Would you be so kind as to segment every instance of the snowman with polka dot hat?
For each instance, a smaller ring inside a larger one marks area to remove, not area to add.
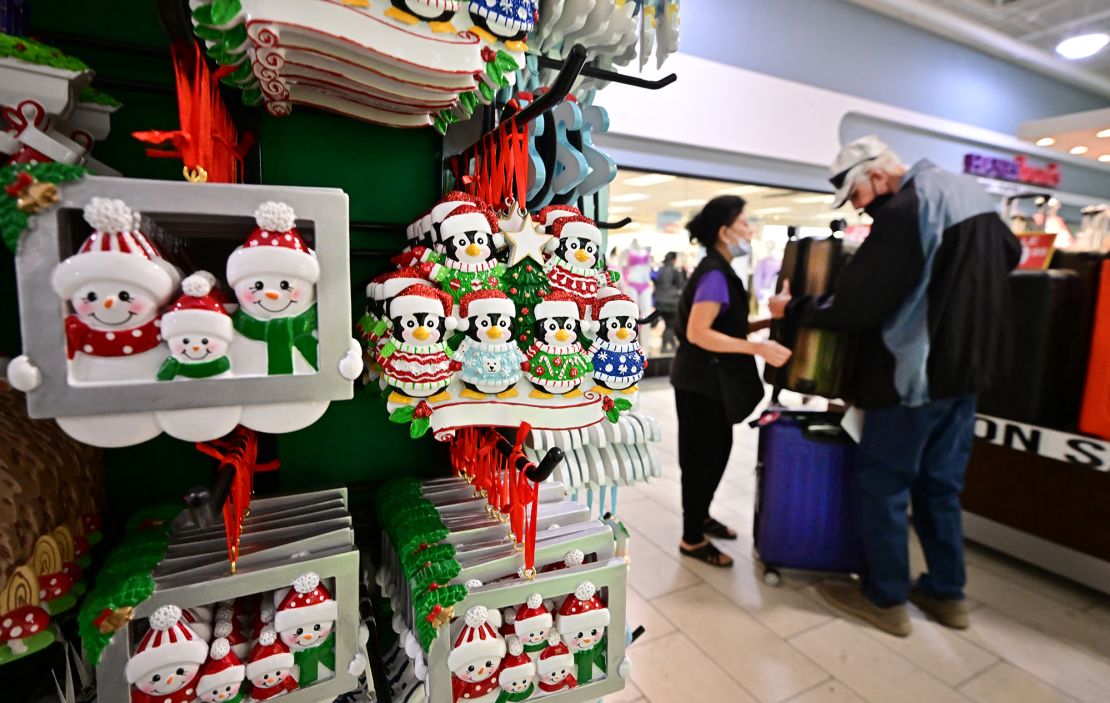
[[[278,639],[273,627],[265,626],[261,632],[257,642],[252,650],[245,671],[251,686],[249,701],[264,701],[273,699],[298,688],[298,682],[295,676],[294,658],[288,647]]]
[[[541,653],[536,663],[539,680],[538,686],[543,693],[552,693],[575,688],[577,684],[574,658],[567,646],[563,643],[558,633],[554,631],[548,640],[548,644]]]
[[[208,659],[201,668],[196,690],[202,703],[241,703],[245,697],[242,686],[246,676],[245,667],[227,639],[218,636],[211,644]]]
[[[592,582],[587,581],[580,584],[573,593],[567,596],[560,607],[556,619],[556,627],[564,643],[574,657],[577,683],[584,685],[606,671],[606,629],[610,620],[610,613],[598,595],[596,587]]]
[[[335,670],[335,637],[334,630],[338,614],[337,603],[315,572],[307,572],[296,579],[277,605],[273,625],[281,640],[292,652],[298,671],[298,682],[302,687],[332,676]]]
[[[484,606],[474,606],[467,611],[463,625],[448,658],[448,667],[452,673],[453,702],[476,701],[482,703],[496,703],[500,694],[498,675],[507,650],[506,643],[490,623],[489,612]]]
[[[514,629],[516,635],[524,647],[524,651],[534,658],[538,656],[546,647],[553,623],[553,616],[547,608],[540,593],[532,593],[527,601],[519,607],[515,614]]]
[[[66,350],[69,361],[68,374],[70,384],[113,384],[153,380],[166,354],[160,327],[159,309],[167,303],[177,288],[180,272],[165,260],[156,245],[139,230],[140,216],[119,199],[92,198],[83,209],[84,220],[94,229],[76,253],[58,264],[52,275],[53,288],[73,309],[65,321]],[[96,446],[127,446],[151,439],[161,431],[152,412],[58,418],[58,423],[71,437]],[[14,359],[8,373],[14,387],[27,391],[36,386],[40,376],[25,356]]]
[[[196,272],[182,282],[182,295],[162,317],[161,330],[170,352],[156,375],[159,381],[187,382],[197,379],[223,379],[233,377],[228,351],[233,337],[232,321],[221,303],[212,294],[214,277],[207,272]],[[155,412],[158,423],[165,432],[182,440],[195,442],[206,441],[226,435],[238,425],[241,417],[241,407],[234,406],[196,408]]]
[[[261,204],[255,211],[256,226],[245,242],[229,256],[226,267],[226,277],[233,290],[239,306],[231,316],[235,332],[229,356],[236,376],[299,375],[316,373],[320,367],[317,325],[316,285],[320,277],[320,269],[315,252],[306,245],[296,228],[294,210],[286,203],[270,201]],[[284,432],[306,427],[321,416],[328,406],[326,401],[245,406],[241,423],[259,431]],[[362,372],[361,348],[352,338],[349,347],[339,364],[340,374],[351,381]]]
[[[140,641],[138,647],[125,666],[124,671],[128,683],[132,684],[131,703],[193,703],[198,696],[196,682],[201,666],[208,659],[209,647],[183,620],[181,609],[174,605],[166,605],[156,610],[147,620],[150,628]]]

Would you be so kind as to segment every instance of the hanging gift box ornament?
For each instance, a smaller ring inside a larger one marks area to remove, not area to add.
[[[499,696],[498,673],[507,650],[505,642],[489,623],[489,611],[484,606],[476,606],[467,611],[463,625],[448,658],[448,667],[453,675],[453,701],[474,701],[480,703],[495,703]]]
[[[594,584],[587,581],[579,585],[573,594],[568,595],[560,607],[556,621],[556,626],[564,642],[572,654],[576,669],[576,679],[579,685],[587,683],[606,672],[605,649],[605,632],[610,620],[610,614],[598,595]]]
[[[277,608],[274,620],[274,627],[282,641],[293,654],[298,673],[298,684],[303,687],[322,679],[330,678],[335,670],[334,628],[338,610],[336,602],[317,574],[309,572],[297,578]]]
[[[511,398],[519,395],[514,387],[522,378],[522,367],[526,360],[515,339],[514,322],[516,311],[513,301],[499,290],[485,290],[466,294],[462,299],[459,316],[459,329],[465,332],[466,336],[453,356],[453,363],[466,387],[461,396],[483,401],[489,393],[502,398]]]
[[[198,696],[195,682],[201,667],[208,657],[209,646],[182,621],[182,610],[176,606],[168,605],[158,609],[149,618],[150,629],[140,642],[137,650],[128,661],[125,670],[126,679],[134,688],[131,695],[131,703],[193,703]]]
[[[450,294],[455,304],[460,302],[462,297],[468,293],[481,290],[499,290],[502,286],[502,279],[505,269],[497,260],[494,235],[500,232],[498,222],[492,211],[468,205],[461,205],[452,211],[441,223],[439,231],[445,255],[442,267],[435,275],[444,291]]]
[[[210,646],[208,659],[202,666],[196,687],[200,700],[204,703],[241,703],[245,697],[242,687],[246,677],[245,667],[229,641],[221,637],[217,637]]]
[[[249,661],[245,668],[246,677],[251,683],[250,700],[255,701],[264,701],[276,698],[298,688],[298,683],[294,675],[294,656],[283,642],[278,639],[273,627],[266,626],[259,635],[258,640],[251,652]]]
[[[535,340],[528,352],[528,377],[535,389],[531,395],[535,398],[543,398],[558,395],[573,397],[580,393],[579,387],[593,369],[588,357],[578,340],[584,329],[588,330],[592,327],[586,316],[585,306],[581,299],[560,291],[554,291],[535,307]]]
[[[427,285],[414,285],[406,289],[389,302],[387,312],[392,325],[392,336],[382,350],[378,360],[384,381],[395,389],[389,402],[409,403],[412,398],[427,398],[431,401],[445,400],[451,397],[445,390],[454,374],[451,367],[448,334],[456,329],[457,321],[451,314],[451,296]]]
[[[602,289],[593,308],[595,321],[599,324],[596,337],[588,350],[593,367],[593,375],[597,391],[608,394],[615,390],[629,395],[637,390],[636,384],[643,378],[647,360],[638,340],[638,326],[639,308],[632,299],[614,289]]]

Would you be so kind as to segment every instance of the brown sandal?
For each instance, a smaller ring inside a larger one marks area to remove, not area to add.
[[[703,531],[705,535],[716,538],[726,540],[735,540],[739,537],[735,531],[711,517],[707,517],[704,523]]]
[[[731,568],[734,564],[732,558],[723,553],[710,542],[706,541],[703,545],[692,549],[688,549],[680,544],[679,550],[682,555],[702,561],[712,566],[723,568]]]

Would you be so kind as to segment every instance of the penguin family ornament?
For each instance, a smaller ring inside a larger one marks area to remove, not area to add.
[[[515,397],[519,394],[514,388],[521,378],[526,358],[519,348],[514,333],[515,303],[500,291],[488,290],[469,293],[463,297],[460,307],[460,327],[467,335],[453,356],[454,366],[466,387],[461,396],[483,401],[488,393],[504,399]]]
[[[592,220],[581,216],[558,218],[548,230],[555,237],[547,245],[550,255],[545,267],[552,290],[563,292],[587,305],[592,303],[601,285],[607,282],[602,270],[602,234]]]
[[[500,233],[497,217],[491,211],[470,205],[461,205],[452,211],[440,225],[440,237],[445,255],[442,267],[435,275],[445,292],[449,293],[456,305],[468,293],[481,290],[499,290],[502,286],[502,279],[505,269],[497,260],[497,243],[494,236]]]
[[[629,395],[637,390],[636,384],[643,378],[646,365],[646,357],[638,340],[638,306],[631,298],[613,289],[603,289],[594,306],[594,317],[598,324],[597,335],[589,350],[597,391],[610,395],[615,390]]]
[[[535,388],[531,395],[534,399],[555,396],[574,397],[582,393],[579,389],[582,382],[593,370],[590,360],[578,341],[580,334],[591,329],[590,323],[586,320],[585,307],[580,298],[574,297],[563,291],[553,291],[536,307],[535,340],[528,354],[528,377]]]

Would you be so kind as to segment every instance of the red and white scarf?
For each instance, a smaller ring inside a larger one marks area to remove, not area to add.
[[[569,673],[566,678],[559,682],[552,684],[541,681],[537,684],[542,691],[549,693],[557,692],[565,689],[568,690],[575,688],[577,686],[577,682],[574,676]]]
[[[462,701],[476,700],[495,692],[499,691],[498,676],[501,669],[500,668],[487,679],[480,682],[466,682],[456,677],[452,677],[453,695],[454,702]]]
[[[92,329],[75,315],[68,315],[65,322],[68,358],[73,359],[77,352],[100,357],[119,357],[137,354],[154,349],[162,340],[159,329],[160,317],[155,319],[139,327],[110,331],[104,331]]]

